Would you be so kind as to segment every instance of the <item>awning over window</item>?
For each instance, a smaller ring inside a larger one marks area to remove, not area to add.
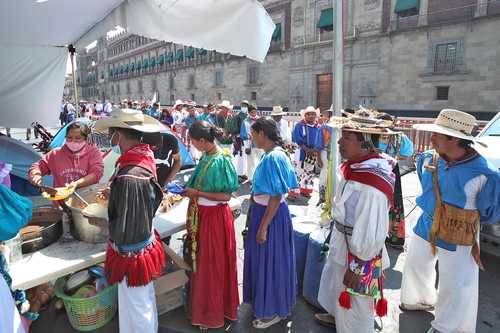
[[[205,55],[207,52],[207,50],[202,48],[200,49],[198,49],[197,52],[198,55]]]
[[[395,13],[400,13],[405,12],[411,10],[415,11],[418,13],[420,2],[420,0],[397,0],[395,7]]]
[[[322,10],[317,26],[318,28],[328,30],[333,30],[333,8],[330,8]]]
[[[146,68],[149,66],[149,58],[148,60],[147,58],[143,60],[143,66],[141,67]]]
[[[158,64],[162,65],[164,63],[165,57],[163,54],[159,56],[157,62]]]
[[[156,60],[153,56],[152,58],[150,58],[149,62],[150,66],[155,66],[156,64]]]
[[[174,60],[182,60],[183,58],[183,50],[177,50],[176,54],[174,58]]]
[[[281,32],[282,28],[281,27],[281,23],[277,23],[274,31],[272,37],[272,41],[281,41]]]

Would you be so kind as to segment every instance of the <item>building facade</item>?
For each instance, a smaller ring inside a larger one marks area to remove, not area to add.
[[[500,0],[344,0],[344,106],[349,107],[364,105],[400,114],[427,115],[446,107],[453,107],[466,111],[477,112],[488,118],[499,109],[500,93],[497,87],[500,82]],[[125,98],[138,99],[150,99],[158,90],[162,104],[171,104],[177,99],[193,99],[199,103],[216,102],[226,99],[236,103],[242,99],[248,99],[260,106],[285,105],[292,111],[297,111],[308,105],[315,105],[325,110],[332,102],[333,77],[332,72],[334,25],[332,19],[333,10],[332,0],[262,0],[263,4],[276,25],[268,55],[262,64],[244,58],[186,46],[152,40],[124,32],[112,38],[99,40],[97,46],[78,56],[78,80],[82,98],[108,99],[116,102]]]

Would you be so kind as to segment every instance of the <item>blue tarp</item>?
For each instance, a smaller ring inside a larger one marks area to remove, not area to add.
[[[55,135],[52,140],[52,141],[49,146],[50,149],[52,149],[60,147],[65,144],[65,138],[68,126],[76,122],[81,122],[89,126],[93,124],[93,121],[87,118],[78,118],[62,127]]]

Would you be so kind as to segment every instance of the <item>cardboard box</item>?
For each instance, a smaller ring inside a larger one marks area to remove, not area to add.
[[[168,273],[158,278],[154,283],[156,297],[157,309],[159,315],[163,314],[184,305],[183,289],[184,285],[188,282],[188,278],[184,270],[188,270],[191,268],[183,261],[184,260],[165,244],[163,244],[166,254],[174,263],[178,269],[170,273]]]

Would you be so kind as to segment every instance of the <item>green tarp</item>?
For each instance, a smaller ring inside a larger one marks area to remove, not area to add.
[[[322,10],[319,21],[318,22],[317,27],[321,29],[333,29],[333,8],[330,8]]]
[[[397,0],[395,7],[395,13],[399,13],[404,12],[410,10],[419,10],[419,4],[420,0]]]

